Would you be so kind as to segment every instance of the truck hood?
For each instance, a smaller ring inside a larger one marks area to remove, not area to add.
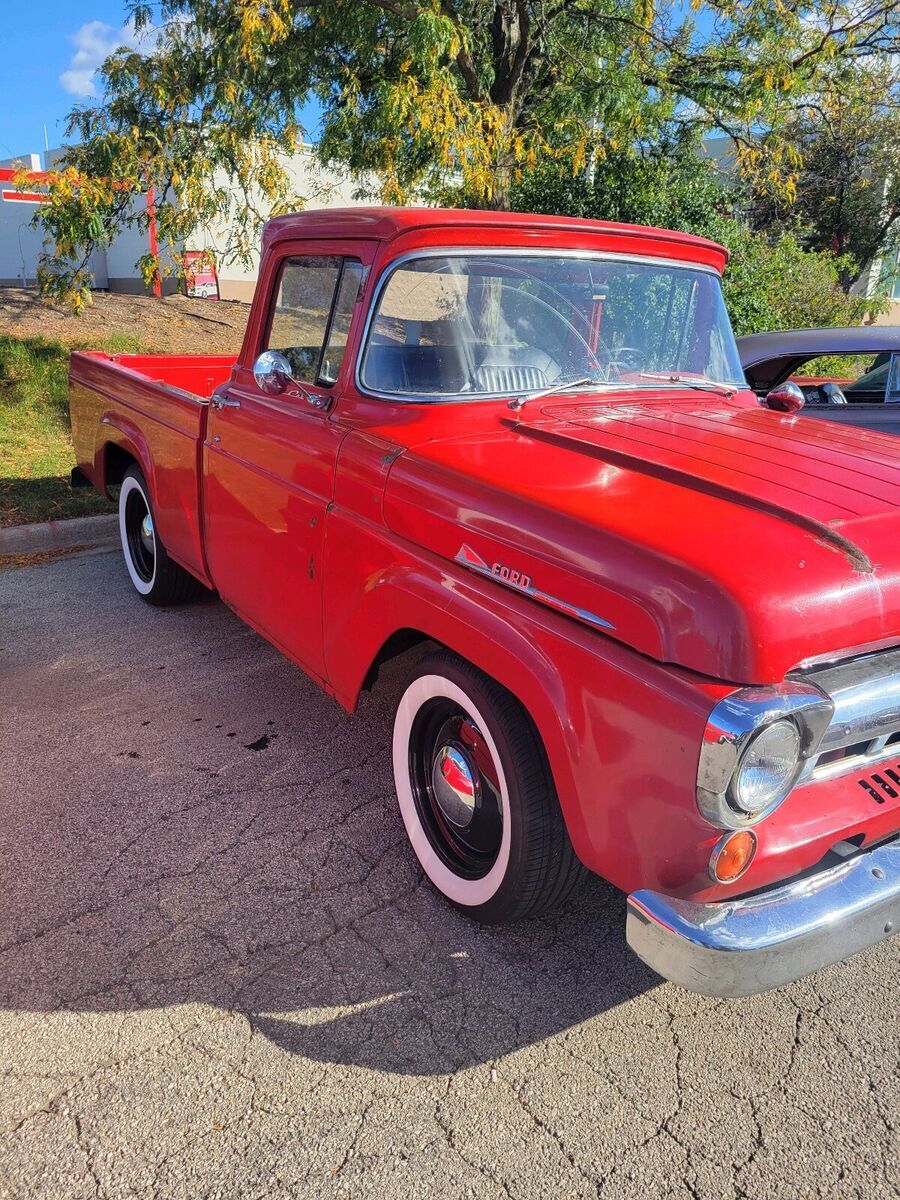
[[[449,560],[454,560],[595,627],[645,654],[732,683],[777,681],[802,661],[900,641],[900,443],[884,435],[773,413],[742,394],[728,403],[717,396],[680,393],[667,401],[552,403],[500,421],[499,429],[414,445],[396,459],[383,498],[385,522],[395,533]]]

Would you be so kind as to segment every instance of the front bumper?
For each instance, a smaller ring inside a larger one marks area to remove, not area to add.
[[[734,997],[752,994],[782,985],[882,941],[900,928],[900,838],[813,875],[743,898],[713,903],[699,903],[670,897],[644,889],[628,896],[626,935],[633,952],[659,974],[689,990],[715,996]]]

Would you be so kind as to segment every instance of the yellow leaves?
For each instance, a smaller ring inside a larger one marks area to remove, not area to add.
[[[241,40],[239,54],[244,61],[251,64],[262,60],[272,44],[285,40],[293,29],[293,12],[290,0],[238,0],[238,9]]]

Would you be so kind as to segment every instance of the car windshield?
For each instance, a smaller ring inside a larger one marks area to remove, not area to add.
[[[586,379],[598,386],[657,388],[678,380],[746,386],[717,275],[702,268],[578,255],[470,253],[415,258],[395,267],[380,293],[361,362],[360,379],[364,388],[382,394],[440,399],[523,394]]]

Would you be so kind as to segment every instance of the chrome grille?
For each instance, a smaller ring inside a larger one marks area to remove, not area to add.
[[[890,758],[900,753],[900,729],[890,734],[822,751],[812,758],[805,774],[817,779],[826,778],[862,768]]]
[[[804,673],[798,677],[818,687],[830,697],[834,705],[833,717],[814,755],[809,760],[799,782],[829,778],[855,771],[867,771],[867,782],[876,791],[880,802],[891,797],[889,788],[900,794],[900,783],[893,780],[888,770],[900,775],[900,649],[869,655],[849,662]],[[885,768],[873,774],[870,769],[883,763]]]

